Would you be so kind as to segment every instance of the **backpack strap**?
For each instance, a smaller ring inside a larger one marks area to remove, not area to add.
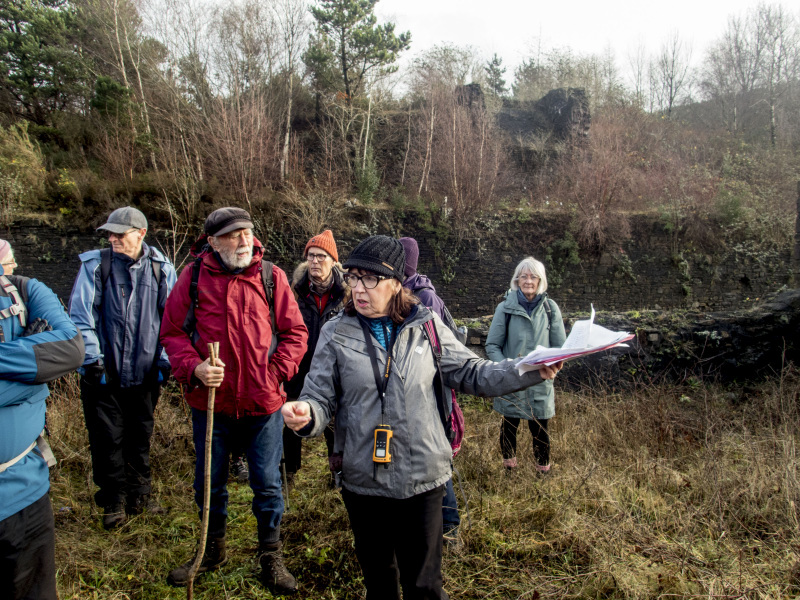
[[[23,296],[18,288],[9,278],[4,275],[0,275],[0,286],[7,296],[11,298],[14,303],[5,309],[0,310],[0,318],[17,317],[23,330],[27,323],[27,310]],[[25,289],[25,300],[27,300],[27,278],[15,278]],[[0,342],[6,341],[1,327],[0,330]]]
[[[155,249],[150,247],[149,257],[152,270],[157,286],[157,308],[159,315],[159,319],[163,321],[163,316],[166,300],[166,285],[163,285],[162,278],[162,265],[160,260],[156,260],[157,256]]]
[[[552,319],[552,308],[550,302],[551,302],[549,298],[546,295],[543,300],[544,308],[546,313],[548,317],[548,324]]]
[[[277,329],[274,305],[274,293],[273,264],[272,262],[262,258],[262,267],[261,276],[270,315],[270,322],[272,333],[271,343],[268,352],[268,360],[273,355],[276,350],[279,339],[279,333]]]
[[[198,285],[200,270],[200,266],[202,262],[202,257],[197,257],[192,264],[191,279],[189,289],[189,293],[190,303],[181,329],[191,338],[193,345],[197,342],[198,336],[196,330],[196,325],[197,321],[195,311],[199,303]]]
[[[449,390],[445,389],[445,385],[441,370],[441,348],[434,321],[435,320],[431,319],[423,323],[423,330],[431,345],[437,371],[435,378],[434,385],[438,411],[446,435],[449,442],[452,442],[453,436],[451,419],[452,409],[452,403],[448,407],[447,399]]]
[[[273,312],[274,302],[274,295],[273,264],[272,262],[262,258],[262,274],[261,272],[263,286],[265,291],[267,302],[271,312]]]
[[[544,309],[547,315],[547,322],[548,330],[551,330],[552,312],[551,300],[545,295],[542,301]],[[503,314],[505,314],[505,339],[507,340],[508,336],[509,326],[512,314],[507,312]]]
[[[100,250],[100,268],[102,289],[104,289],[110,276],[111,270],[112,252],[111,248],[105,248]]]

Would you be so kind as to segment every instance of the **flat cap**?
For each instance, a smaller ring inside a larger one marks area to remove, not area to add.
[[[106,223],[97,228],[97,230],[106,230],[113,233],[120,234],[124,233],[132,229],[147,229],[148,225],[147,220],[143,213],[134,207],[123,207],[115,210],[109,215]]]
[[[243,209],[236,207],[224,207],[214,211],[206,218],[204,229],[205,233],[209,236],[219,236],[238,229],[253,229],[254,227],[249,213]]]

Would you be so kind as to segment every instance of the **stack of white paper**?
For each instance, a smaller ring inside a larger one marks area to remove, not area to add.
[[[627,346],[624,342],[629,341],[635,335],[624,332],[615,332],[593,323],[595,312],[592,305],[590,320],[576,321],[562,348],[547,348],[540,346],[526,356],[517,361],[516,366],[521,374],[527,371],[539,369],[544,365],[548,365],[605,350],[618,346]]]

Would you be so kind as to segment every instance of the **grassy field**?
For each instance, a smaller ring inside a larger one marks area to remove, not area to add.
[[[445,588],[452,598],[789,598],[800,594],[800,581],[794,567],[799,554],[797,444],[800,421],[800,373],[790,368],[770,381],[745,387],[698,386],[645,388],[624,394],[592,389],[580,394],[557,393],[557,416],[551,423],[554,469],[548,477],[535,475],[528,431],[520,429],[519,473],[504,474],[498,447],[499,419],[488,400],[463,398],[468,437],[456,463],[469,511],[456,484],[462,511],[464,548],[444,556]],[[166,516],[139,516],[114,533],[103,532],[92,496],[91,465],[76,381],[68,380],[55,385],[48,417],[53,446],[61,464],[52,472],[52,496],[56,520],[58,582],[61,599],[184,599],[186,591],[166,585],[167,572],[191,556],[200,524],[192,500],[193,453],[189,420],[176,389],[169,389],[158,408],[152,452],[155,485],[159,501],[170,509]],[[297,479],[283,523],[286,562],[300,583],[299,598],[363,598],[364,590],[340,493],[328,490],[324,442],[315,439],[304,446],[305,465]],[[230,562],[221,572],[203,575],[194,586],[196,599],[272,598],[256,579],[256,528],[247,485],[232,484],[229,528]]]

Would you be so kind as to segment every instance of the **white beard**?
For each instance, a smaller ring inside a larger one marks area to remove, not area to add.
[[[220,249],[219,252],[221,258],[226,267],[231,270],[236,270],[245,268],[250,265],[253,255],[253,248],[251,245],[246,254],[239,254],[237,253],[239,249],[234,250]]]

